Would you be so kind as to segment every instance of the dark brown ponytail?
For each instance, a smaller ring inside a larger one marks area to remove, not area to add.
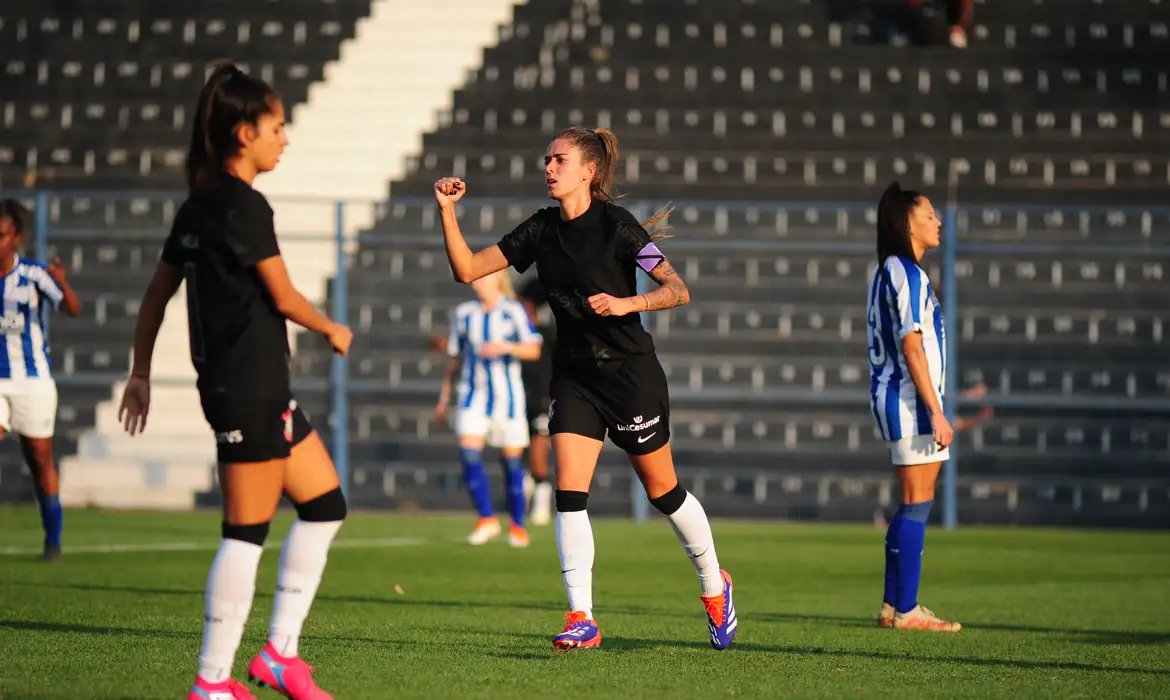
[[[186,173],[189,191],[193,192],[207,187],[226,166],[227,161],[240,149],[236,130],[243,124],[255,125],[261,116],[271,113],[280,98],[278,93],[263,81],[245,74],[229,60],[212,62],[210,73],[200,93],[186,165]]]

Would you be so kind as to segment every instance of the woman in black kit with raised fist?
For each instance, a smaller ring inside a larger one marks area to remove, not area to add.
[[[627,453],[654,506],[668,517],[699,574],[713,648],[727,649],[738,630],[731,577],[719,568],[708,518],[699,502],[678,483],[669,442],[669,398],[666,378],[655,354],[652,338],[643,327],[638,313],[672,308],[689,302],[689,291],[641,223],[629,212],[613,203],[612,185],[619,154],[617,137],[607,130],[572,127],[555,136],[545,155],[547,192],[560,206],[541,209],[492,247],[472,253],[460,232],[454,207],[467,191],[461,179],[448,177],[435,182],[435,196],[440,208],[447,253],[455,279],[465,284],[510,266],[522,273],[535,263],[557,325],[549,417],[556,466],[556,537],[570,609],[564,628],[552,641],[561,650],[599,647],[601,635],[592,613],[593,536],[586,509],[590,484],[605,436]],[[637,294],[636,272],[640,268],[661,286],[648,294]],[[661,213],[645,223],[651,227],[666,216]]]

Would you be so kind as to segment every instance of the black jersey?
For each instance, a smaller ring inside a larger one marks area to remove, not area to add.
[[[650,270],[663,259],[646,231],[629,211],[611,203],[594,200],[587,212],[572,220],[562,221],[559,207],[544,208],[501,239],[499,246],[509,264],[522,274],[535,262],[540,283],[546,288],[548,302],[556,320],[557,338],[553,361],[618,359],[654,353],[653,339],[642,325],[640,314],[634,313],[619,317],[601,317],[588,304],[588,298],[601,292],[620,298],[637,296],[636,269]]]
[[[255,268],[259,262],[280,254],[273,222],[273,212],[264,196],[236,177],[224,174],[206,191],[188,198],[178,210],[161,256],[165,263],[181,269],[185,280],[191,355],[201,393],[255,399],[286,399],[290,394],[289,349],[286,322]]]

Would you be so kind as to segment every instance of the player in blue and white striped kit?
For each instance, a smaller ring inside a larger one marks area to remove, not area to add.
[[[877,622],[886,628],[957,632],[960,624],[942,620],[917,602],[926,524],[933,502],[935,484],[943,461],[948,460],[953,431],[944,413],[945,327],[941,309],[927,276],[919,263],[927,250],[939,247],[941,224],[929,199],[914,191],[904,191],[895,182],[887,188],[878,206],[878,265],[869,284],[867,305],[868,351],[871,370],[871,408],[879,432],[888,445],[901,490],[902,505],[891,520],[886,535],[886,571],[883,604]]]
[[[67,281],[59,260],[52,266],[21,258],[17,253],[28,230],[29,211],[15,199],[0,200],[0,299],[2,303],[0,355],[0,437],[12,431],[20,436],[22,452],[34,477],[45,537],[43,555],[45,561],[54,561],[60,557],[62,514],[58,493],[58,477],[54,462],[52,446],[57,406],[57,388],[52,377],[49,346],[44,329],[45,314],[48,308],[60,308],[72,317],[80,313],[80,303]]]
[[[525,390],[521,376],[521,361],[538,359],[543,339],[533,326],[526,309],[516,300],[507,271],[501,271],[472,283],[478,299],[459,304],[453,312],[447,350],[453,361],[443,383],[436,414],[438,421],[446,420],[454,374],[459,373],[454,432],[459,436],[461,462],[465,482],[480,519],[467,541],[474,545],[483,544],[501,534],[501,526],[492,509],[490,487],[483,469],[482,455],[485,444],[499,449],[505,472],[507,498],[512,519],[509,541],[513,547],[528,546],[528,535],[523,523],[527,506],[524,490],[525,471],[521,456],[530,443]]]

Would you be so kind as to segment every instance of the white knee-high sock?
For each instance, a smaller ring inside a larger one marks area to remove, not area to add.
[[[269,639],[279,654],[285,657],[296,657],[299,651],[299,637],[321,581],[331,544],[343,521],[321,522],[311,522],[296,520],[290,528],[282,547],[276,592],[274,599]]]
[[[592,617],[592,571],[595,555],[594,540],[590,522],[586,511],[556,512],[556,538],[563,577],[571,611],[582,611]]]
[[[235,658],[253,602],[257,572],[263,548],[258,545],[234,539],[223,539],[211,566],[205,594],[205,618],[198,674],[205,680],[213,683],[226,681],[230,677]]]
[[[720,595],[723,591],[723,584],[709,521],[702,506],[696,498],[688,492],[684,501],[678,510],[668,516],[677,537],[695,566],[701,583],[702,595],[707,596]]]

